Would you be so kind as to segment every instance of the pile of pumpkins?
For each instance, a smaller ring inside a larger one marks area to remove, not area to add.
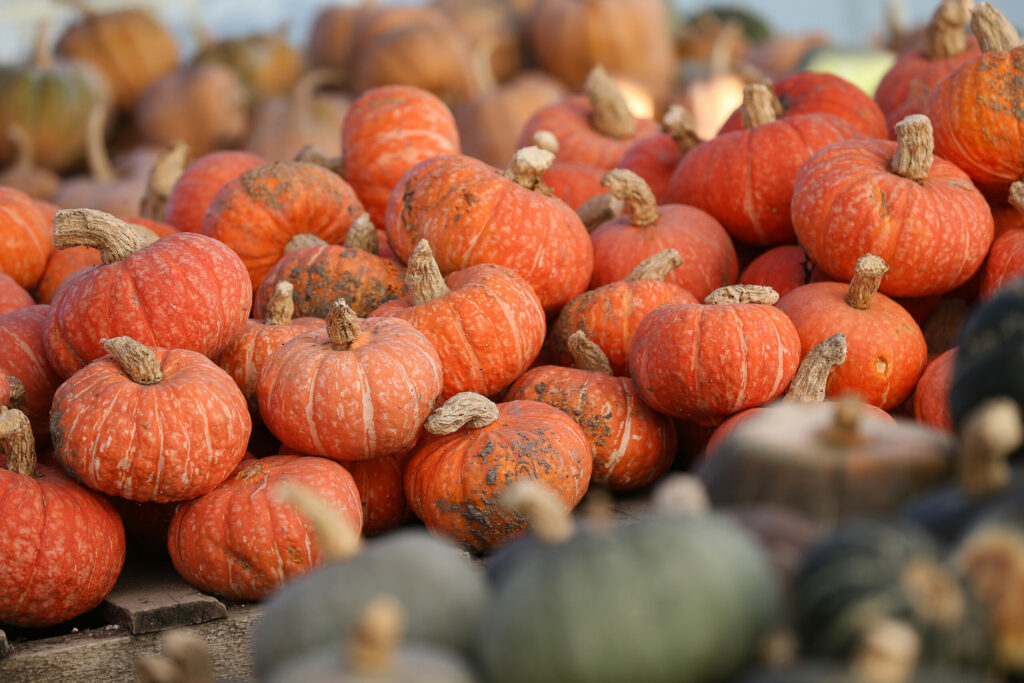
[[[1019,511],[1024,287],[1024,150],[1017,129],[1024,89],[1024,47],[1007,19],[988,3],[942,1],[918,46],[900,56],[873,98],[836,75],[801,72],[743,87],[741,104],[711,137],[701,136],[692,110],[667,105],[661,123],[637,113],[623,94],[622,77],[669,79],[602,46],[602,65],[570,59],[569,0],[538,0],[527,17],[536,58],[578,93],[532,107],[499,166],[467,153],[455,113],[457,78],[414,60],[436,84],[389,83],[386,39],[435,42],[437,27],[422,17],[461,2],[384,13],[371,5],[327,11],[316,26],[310,52],[351,76],[362,92],[334,122],[340,143],[275,155],[173,140],[146,164],[141,193],[118,211],[88,199],[64,209],[5,184],[0,191],[0,626],[29,630],[66,622],[94,608],[113,589],[129,549],[166,555],[185,581],[229,601],[268,600],[253,645],[256,674],[273,681],[335,680],[341,674],[391,674],[392,680],[967,681],[1024,672],[1019,590],[1024,590],[1024,529]],[[138,121],[161,86],[123,82],[113,100]],[[61,38],[62,54],[81,48],[109,18],[91,17]],[[53,166],[69,168],[102,139],[106,117],[92,109],[92,138]],[[496,24],[481,38],[496,74],[507,64]],[[607,498],[648,496],[643,513],[624,521]],[[232,60],[235,48],[223,44],[188,68],[188,74]],[[170,95],[183,110],[169,119],[213,133],[184,99]],[[12,138],[47,159],[36,132],[15,126]],[[13,101],[0,91],[0,119]],[[638,24],[625,34],[651,41]]]

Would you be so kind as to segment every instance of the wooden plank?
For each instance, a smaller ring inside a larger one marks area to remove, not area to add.
[[[102,629],[86,631],[76,634],[15,644],[11,655],[0,661],[0,681],[7,683],[80,683],[84,681],[136,681],[136,660],[143,655],[160,654],[160,633],[129,634],[115,625]],[[224,618],[182,628],[207,642],[213,660],[215,676],[219,679],[253,680],[251,645],[252,631],[261,613],[259,604],[230,606]]]
[[[133,634],[148,633],[176,627],[197,624],[226,617],[227,611],[225,605],[215,598],[197,590],[182,579],[168,562],[158,563],[135,561],[127,565],[113,590],[99,607],[100,614],[111,623],[118,625]]]

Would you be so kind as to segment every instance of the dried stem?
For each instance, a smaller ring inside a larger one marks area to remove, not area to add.
[[[662,479],[656,486],[652,492],[652,505],[655,510],[666,513],[700,515],[710,510],[711,506],[707,489],[699,478],[691,474],[676,472]]]
[[[847,394],[835,401],[835,408],[832,424],[821,433],[822,441],[840,446],[849,446],[860,442],[861,438],[859,427],[863,412],[863,403],[856,395]]]
[[[973,0],[944,0],[936,10],[925,32],[925,53],[929,60],[937,60],[959,55],[965,51],[967,44],[967,39],[965,29],[970,21]]]
[[[357,315],[353,309],[347,305],[344,299],[338,299],[332,303],[326,317],[326,324],[328,336],[333,345],[340,350],[348,350],[361,333]]]
[[[24,384],[16,377],[12,376],[8,376],[9,392],[9,408],[20,410],[24,408],[27,396]]]
[[[889,165],[889,171],[906,178],[920,182],[927,179],[934,160],[934,141],[931,123],[927,116],[918,114],[908,116],[895,125],[897,141],[897,150]]]
[[[1004,488],[1012,477],[1008,457],[1019,448],[1024,440],[1021,411],[1016,401],[1009,397],[997,397],[988,400],[973,409],[965,418],[960,429],[962,447],[959,462],[959,480],[961,489],[970,495],[984,495]]]
[[[802,402],[822,402],[825,398],[828,378],[832,371],[847,360],[847,344],[845,334],[839,333],[829,337],[809,351],[801,362],[785,396],[787,400]]]
[[[124,371],[134,383],[144,385],[149,385],[158,383],[164,378],[160,362],[153,350],[128,336],[121,336],[102,340],[103,348],[116,359]]]
[[[263,322],[267,325],[283,325],[290,324],[294,315],[293,284],[285,279],[276,284],[272,294],[266,305]]]
[[[343,156],[329,157],[319,150],[312,144],[307,144],[301,148],[294,158],[295,162],[308,163],[320,166],[340,176],[342,175],[343,163]]]
[[[704,303],[713,305],[724,304],[756,304],[773,305],[780,299],[778,294],[771,286],[737,284],[721,287],[713,291],[705,298]]]
[[[436,261],[433,256],[431,247],[426,239],[421,239],[415,248],[407,263],[406,284],[413,302],[418,305],[432,301],[446,296],[450,291],[446,284]]]
[[[532,138],[533,145],[551,153],[557,156],[560,150],[560,146],[556,136],[551,131],[541,129],[535,132]]]
[[[781,104],[770,86],[762,83],[754,83],[745,86],[743,92],[743,102],[741,108],[742,123],[744,128],[749,129],[776,121]]]
[[[970,24],[972,31],[977,38],[983,53],[1008,51],[1022,44],[1019,35],[1014,27],[1003,14],[989,3],[979,3],[971,12]]]
[[[609,360],[599,345],[590,339],[583,330],[577,330],[567,340],[568,349],[573,359],[573,363],[576,368],[586,371],[609,375],[614,375]]]
[[[878,290],[885,274],[888,270],[886,263],[879,257],[869,253],[861,257],[856,264],[854,276],[849,286],[846,301],[850,306],[859,310],[867,310],[870,306],[871,300]]]
[[[283,254],[288,254],[298,249],[312,247],[324,246],[328,244],[325,240],[314,234],[310,233],[297,233],[291,237],[284,247]]]
[[[867,683],[904,683],[910,680],[916,668],[921,649],[920,638],[915,630],[904,622],[883,618],[866,630],[851,663],[851,668],[857,680]]]
[[[504,173],[505,177],[528,189],[537,191],[549,196],[551,195],[551,189],[543,183],[542,176],[551,166],[555,158],[554,154],[535,146],[529,146],[516,151],[512,160]]]
[[[30,421],[26,415],[19,409],[6,409],[0,408],[0,451],[6,453],[6,461],[5,468],[14,473],[29,476],[34,475],[36,464],[35,443]]]
[[[357,248],[372,254],[379,254],[379,238],[376,228],[372,222],[368,213],[362,213],[349,228],[346,234],[343,244],[346,248]]]
[[[314,491],[300,484],[290,481],[282,481],[274,487],[274,495],[278,501],[294,506],[308,523],[313,527],[313,531],[323,556],[327,561],[343,561],[355,556],[361,549],[361,540],[359,530],[353,527],[341,514]]]
[[[624,279],[628,282],[643,280],[655,280],[664,281],[671,271],[679,267],[684,263],[677,249],[669,248],[660,251],[642,260]]]
[[[636,135],[636,121],[618,87],[602,66],[598,65],[591,70],[584,84],[584,90],[591,103],[593,111],[591,118],[593,126],[602,134],[621,139],[627,139]]]
[[[94,104],[88,115],[86,127],[86,160],[90,175],[95,179],[100,181],[109,182],[116,180],[118,176],[109,156],[105,140],[105,128],[108,115],[108,105],[104,102]]]
[[[486,427],[496,421],[500,415],[497,405],[482,395],[471,392],[461,392],[451,397],[428,417],[425,424],[425,429],[429,432],[436,435],[444,435],[453,433],[465,426],[474,429]]]
[[[551,545],[565,543],[573,536],[573,525],[562,501],[550,488],[532,479],[524,479],[517,482],[504,491],[501,497],[501,505],[519,516],[525,518],[534,535],[543,542]]]
[[[177,140],[166,146],[157,159],[150,173],[145,191],[140,204],[140,215],[154,220],[163,220],[168,198],[178,178],[182,175],[190,160],[191,151],[187,143],[181,140]]]
[[[696,124],[693,114],[684,106],[677,104],[672,104],[664,115],[662,121],[663,128],[673,139],[679,148],[680,155],[684,155],[691,149],[702,142],[696,133]]]
[[[40,70],[51,69],[53,62],[53,56],[48,44],[49,28],[48,22],[44,20],[40,22],[37,28],[33,43],[31,64],[36,68]]]
[[[6,137],[14,149],[15,153],[15,159],[13,163],[13,168],[19,171],[24,172],[32,170],[35,166],[34,159],[35,158],[33,141],[30,136],[22,125],[16,122],[12,122],[7,126],[6,133]]]
[[[639,226],[646,226],[655,223],[660,216],[656,198],[646,181],[633,171],[625,169],[615,169],[606,173],[601,181],[602,186],[606,187],[610,193],[623,201],[627,207],[631,224]]]
[[[588,232],[592,232],[600,225],[621,215],[624,208],[624,202],[619,198],[609,193],[593,196],[578,207],[575,211]]]
[[[1013,182],[1010,187],[1008,198],[1008,203],[1024,217],[1024,182],[1018,180]]]
[[[352,670],[361,678],[382,676],[393,670],[395,654],[404,633],[406,618],[406,613],[401,603],[392,596],[383,595],[370,600],[355,625],[348,647],[348,656]]]
[[[56,212],[53,221],[54,228],[53,243],[55,248],[62,249],[78,246],[86,246],[98,248],[103,264],[110,264],[123,259],[150,244],[135,226],[104,212],[91,209],[66,209]]]

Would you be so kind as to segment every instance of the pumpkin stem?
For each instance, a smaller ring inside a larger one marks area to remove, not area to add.
[[[23,126],[16,122],[12,122],[7,126],[6,133],[6,137],[11,144],[15,152],[15,159],[11,168],[23,173],[33,170],[35,166],[34,160],[35,156],[34,151],[34,146],[31,138]]]
[[[24,408],[26,399],[26,391],[23,383],[16,377],[10,375],[7,377],[9,386],[9,408],[21,410]]]
[[[1015,28],[1003,14],[989,3],[979,3],[971,12],[970,25],[972,31],[977,38],[982,51],[986,53],[1008,51],[1021,44],[1021,40]]]
[[[705,298],[704,303],[713,305],[726,304],[756,304],[773,305],[780,299],[778,294],[771,286],[738,284],[721,287],[713,291]]]
[[[741,108],[742,124],[745,129],[751,129],[758,126],[774,122],[777,118],[782,106],[777,97],[770,86],[762,83],[755,83],[744,86],[743,93],[743,102]]]
[[[166,147],[158,157],[149,175],[145,191],[140,204],[140,216],[160,221],[164,219],[165,209],[169,195],[178,179],[183,173],[190,160],[191,151],[187,143],[181,140],[176,140]]]
[[[53,61],[53,56],[48,44],[49,30],[48,22],[44,20],[40,22],[37,28],[33,43],[31,64],[39,69],[48,69],[52,67]]]
[[[343,246],[347,248],[357,248],[371,254],[379,254],[379,239],[377,231],[368,213],[362,213],[349,228],[344,239]]]
[[[655,223],[660,217],[656,198],[646,181],[633,171],[626,169],[613,169],[603,176],[601,183],[613,195],[622,200],[625,204],[632,224],[638,226],[646,226]]]
[[[528,189],[537,191],[550,197],[552,191],[542,180],[542,176],[551,166],[554,161],[555,154],[535,146],[529,146],[516,151],[512,160],[504,173],[505,177]]]
[[[360,327],[358,321],[358,317],[353,309],[347,305],[344,299],[338,299],[332,303],[326,317],[326,324],[328,336],[333,345],[340,350],[348,350],[360,334]]]
[[[535,536],[544,543],[553,545],[567,542],[573,536],[573,524],[561,499],[548,487],[532,479],[524,479],[516,482],[501,494],[500,502],[503,507],[524,518]]]
[[[86,246],[98,248],[103,264],[118,262],[155,241],[156,235],[142,227],[130,224],[102,211],[81,208],[56,211],[53,221],[54,228],[53,243],[55,248],[64,249],[79,246]]]
[[[29,476],[34,474],[36,466],[36,457],[34,437],[28,417],[20,409],[6,409],[0,408],[0,451],[7,453],[5,468],[14,473]]]
[[[590,101],[592,108],[591,121],[595,129],[604,135],[621,139],[627,139],[636,135],[636,121],[629,109],[627,103],[618,86],[601,65],[597,65],[589,73],[584,83],[583,89]]]
[[[677,104],[672,104],[662,118],[662,127],[671,136],[678,146],[681,155],[685,155],[690,150],[701,142],[696,131],[696,124],[693,114],[684,106]]]
[[[925,54],[929,60],[938,60],[958,55],[964,52],[967,46],[967,39],[965,29],[970,20],[973,0],[945,0],[935,11],[925,33]]]
[[[917,556],[909,559],[903,567],[900,578],[900,584],[914,614],[919,621],[944,627],[954,627],[962,622],[965,615],[966,607],[964,596],[957,582],[953,577],[949,569],[932,558],[924,556]]]
[[[934,141],[931,123],[927,116],[918,114],[908,116],[895,125],[898,149],[888,165],[890,171],[905,178],[919,182],[927,179],[934,160]]]
[[[624,202],[610,193],[606,193],[592,197],[579,206],[575,211],[588,232],[592,232],[600,225],[621,215],[624,208]]]
[[[354,672],[361,676],[374,677],[383,675],[393,670],[395,652],[404,633],[406,618],[406,613],[400,601],[390,595],[382,595],[373,599],[367,604],[355,625],[348,647],[348,657]]]
[[[451,397],[428,417],[424,425],[426,430],[432,434],[439,435],[451,434],[466,426],[472,429],[482,428],[495,422],[499,416],[499,411],[497,405],[482,395],[471,392],[461,392]]]
[[[568,349],[573,359],[573,363],[576,368],[587,371],[608,375],[614,375],[609,360],[599,345],[590,339],[583,330],[577,330],[567,340]]]
[[[494,58],[500,46],[499,41],[492,35],[485,35],[477,41],[471,52],[469,62],[470,72],[481,96],[487,95],[496,92],[500,86],[494,70]]]
[[[434,257],[429,242],[425,239],[421,239],[417,244],[407,263],[406,280],[406,285],[414,305],[423,304],[446,296],[450,291],[445,282],[444,278]]]
[[[882,617],[865,631],[851,662],[851,668],[855,678],[866,683],[904,683],[912,678],[920,653],[920,638],[915,630],[904,622]]]
[[[861,439],[859,425],[863,410],[863,403],[856,395],[847,394],[836,400],[832,424],[822,432],[822,439],[829,443],[839,445],[850,445],[858,443]]]
[[[697,477],[691,474],[681,473],[672,473],[661,480],[652,491],[652,507],[659,512],[675,514],[702,515],[710,510],[711,506],[707,490],[703,482]]]
[[[556,136],[549,130],[542,129],[536,131],[532,137],[532,141],[533,145],[551,153],[557,156],[560,150],[560,145]]]
[[[165,683],[169,681],[187,681],[191,683],[215,683],[213,664],[208,647],[202,638],[182,630],[173,630],[165,633],[161,638],[162,655],[153,654],[139,657],[136,664],[136,672],[140,683]]]
[[[344,561],[354,556],[360,551],[361,545],[360,531],[355,528],[320,496],[314,491],[300,484],[290,481],[281,481],[275,486],[274,495],[278,501],[294,506],[306,521],[311,525],[322,555],[328,561]]]
[[[266,304],[263,323],[267,325],[286,325],[291,323],[294,313],[294,305],[293,296],[294,286],[290,281],[282,280],[277,283],[269,300]]]
[[[825,398],[828,378],[832,371],[847,360],[847,340],[842,332],[829,337],[810,350],[801,362],[793,379],[785,395],[786,400],[801,402],[822,402]]]
[[[329,157],[319,150],[312,144],[307,144],[294,156],[294,161],[304,163],[308,163],[320,166],[342,177],[343,160],[343,156],[333,157]]]
[[[117,174],[109,156],[105,140],[105,127],[108,114],[107,105],[103,103],[96,103],[89,112],[86,125],[86,160],[90,175],[96,180],[110,182],[117,179]]]
[[[159,360],[152,349],[128,336],[122,336],[102,340],[102,344],[105,350],[114,357],[131,380],[137,384],[148,385],[159,383],[164,377]]]
[[[324,86],[334,86],[341,87],[344,83],[344,75],[338,68],[318,68],[305,72],[293,85],[290,95],[292,105],[290,113],[292,121],[302,121],[306,119],[317,91]]]
[[[1010,455],[1018,449],[1023,441],[1021,407],[1011,398],[1003,396],[990,399],[974,408],[965,418],[960,428],[961,451],[958,476],[961,489],[969,495],[980,496],[1000,490],[1008,484],[1012,475],[1007,461]]]
[[[1024,217],[1024,182],[1018,180],[1013,182],[1010,187],[1008,198],[1008,203]]]
[[[297,233],[291,237],[285,245],[283,253],[288,254],[298,249],[310,247],[326,246],[328,243],[317,235],[310,233]]]
[[[870,306],[871,299],[877,293],[888,267],[882,258],[869,253],[857,259],[854,276],[850,283],[846,299],[848,305],[859,310],[867,310]]]
[[[642,280],[653,280],[664,281],[671,271],[683,265],[683,260],[677,250],[673,248],[666,248],[642,260],[624,279],[627,283]]]

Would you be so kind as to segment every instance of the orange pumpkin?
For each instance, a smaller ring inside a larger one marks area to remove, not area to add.
[[[931,359],[917,383],[913,407],[915,420],[952,433],[954,429],[951,411],[950,396],[957,348],[952,348]]]
[[[15,377],[25,391],[24,403],[20,407],[31,420],[36,442],[42,445],[49,443],[49,416],[53,396],[62,379],[52,368],[46,356],[43,340],[49,306],[37,305],[16,310],[0,316],[0,348],[5,349],[0,355],[0,375]]]
[[[1003,230],[998,233],[992,244],[981,272],[980,296],[984,299],[990,298],[1004,286],[1011,281],[1024,273],[1024,221],[1021,209],[1024,209],[1024,182],[1016,181],[1011,185],[1009,194],[1010,210],[1016,221],[1011,221],[1009,215],[1003,218]]]
[[[693,115],[681,105],[676,104],[669,107],[661,121],[664,132],[642,138],[631,145],[614,167],[633,171],[645,181],[659,200],[665,196],[671,177],[681,158],[691,149],[701,142],[697,134]]]
[[[211,200],[225,183],[236,178],[246,171],[264,165],[266,160],[249,152],[225,150],[214,152],[201,156],[190,164],[176,181],[168,198],[164,218],[170,224],[182,231],[193,232],[201,232],[203,218]]]
[[[796,287],[813,282],[827,281],[830,279],[809,257],[803,247],[796,245],[781,245],[767,250],[753,259],[744,269],[740,275],[738,281],[747,284],[770,286],[782,297]]]
[[[0,316],[15,310],[33,305],[35,302],[30,294],[6,273],[0,272]]]
[[[51,250],[51,229],[31,198],[21,191],[11,188],[0,186],[0,272],[6,273],[25,289],[33,289],[41,277],[45,268],[47,258]]]

